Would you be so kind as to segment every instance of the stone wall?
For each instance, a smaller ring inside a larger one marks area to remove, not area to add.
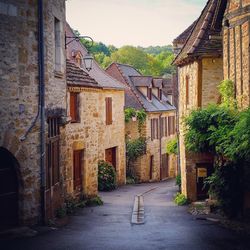
[[[83,195],[86,197],[96,196],[98,192],[98,160],[105,160],[105,149],[116,147],[117,157],[116,159],[117,163],[117,179],[119,185],[125,184],[125,141],[124,137],[125,133],[124,116],[123,108],[124,104],[124,92],[115,90],[106,90],[90,88],[75,88],[69,87],[70,91],[80,92],[80,100],[79,104],[80,110],[80,123],[71,123],[66,128],[66,135],[64,149],[65,154],[64,158],[66,167],[64,177],[65,175],[65,180],[64,184],[66,193],[72,195],[78,194],[73,187],[73,150],[84,150],[84,155],[82,160],[83,172],[83,181],[82,185],[83,189]],[[112,97],[113,106],[112,109],[113,121],[112,125],[106,125],[105,100],[106,97]]]
[[[168,111],[170,112],[156,113],[147,113],[147,117],[144,125],[142,128],[141,136],[145,137],[147,139],[147,143],[146,148],[147,146],[146,154],[138,158],[132,165],[136,176],[139,182],[158,181],[161,179],[160,160],[160,140],[158,139],[151,140],[151,119],[155,118],[159,118],[161,114],[162,118],[175,115],[175,111]],[[139,137],[138,128],[138,122],[132,121],[126,124],[126,135],[131,139],[135,139]],[[168,173],[169,177],[175,177],[177,173],[177,162],[175,156],[170,155],[168,163],[169,169]],[[175,137],[177,135],[166,136],[162,137],[161,142],[161,154],[166,154],[166,148],[167,142]],[[153,164],[153,168],[152,179],[150,179],[150,157],[152,156],[154,157]]]
[[[242,0],[244,1],[236,0],[229,0],[228,3],[228,7],[226,11],[224,19],[225,19],[223,30],[224,58],[224,78],[234,81],[235,85],[235,89],[237,102],[240,108],[244,108],[250,106],[250,80],[249,76],[250,68],[250,53],[249,49],[250,37],[250,14],[249,10],[250,2],[249,0]]]
[[[0,146],[6,148],[17,159],[19,166],[17,173],[19,181],[19,220],[20,224],[33,224],[38,222],[41,216],[40,211],[40,159],[39,120],[36,122],[34,127],[24,140],[20,140],[31,125],[37,115],[38,109],[38,38],[37,2],[8,0],[9,1],[0,1],[1,5],[0,14],[1,22],[0,26],[1,36],[0,80],[0,114],[1,118],[0,129]],[[54,14],[61,20],[63,29],[65,20],[65,0],[48,0],[44,6],[45,17],[44,21],[45,31],[45,66],[46,108],[52,109],[57,108],[65,109],[65,100],[66,92],[65,73],[64,70],[59,78],[55,77],[53,65],[54,63],[53,45],[54,37]],[[62,47],[64,43],[63,37],[65,32],[62,32]]]
[[[196,200],[196,188],[194,187],[196,178],[196,173],[193,168],[188,170],[188,162],[193,162],[195,156],[187,154],[185,147],[184,137],[185,129],[183,122],[184,118],[189,114],[191,110],[198,108],[199,102],[198,93],[201,93],[201,103],[202,107],[206,107],[210,103],[218,103],[219,97],[218,89],[217,87],[223,78],[223,71],[222,58],[203,58],[201,62],[195,61],[189,64],[183,66],[179,68],[179,90],[181,98],[179,98],[179,112],[180,118],[179,122],[180,134],[179,138],[180,150],[180,162],[182,181],[182,193],[192,200]],[[189,78],[189,104],[186,104],[186,76],[190,77]],[[202,76],[199,80],[199,72],[202,72]],[[203,90],[197,90],[201,86]]]

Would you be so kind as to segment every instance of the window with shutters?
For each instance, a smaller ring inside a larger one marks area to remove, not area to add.
[[[147,88],[147,98],[150,100],[152,100],[152,88],[148,87]]]
[[[105,100],[106,104],[106,125],[111,125],[112,123],[112,99],[111,97],[107,97]]]
[[[168,133],[169,137],[170,135],[174,135],[175,133],[175,116],[169,116],[168,119]]]
[[[74,190],[81,191],[82,189],[82,179],[83,163],[82,165],[83,159],[83,150],[74,150],[73,153],[73,178]]]
[[[151,119],[151,140],[158,139],[159,139],[159,119],[155,118],[153,119]]]
[[[79,109],[79,93],[75,92],[70,92],[70,110],[71,122],[74,123],[78,123],[80,122]]]
[[[60,160],[59,162],[60,156],[60,150],[59,152],[60,146],[60,137],[59,122],[59,118],[57,117],[51,117],[53,118],[48,118],[48,136],[46,152],[47,159],[46,170],[46,187],[47,189],[59,182],[60,178]]]
[[[166,136],[167,138],[168,134],[168,117],[166,117],[164,118],[165,122],[164,132],[164,136]]]

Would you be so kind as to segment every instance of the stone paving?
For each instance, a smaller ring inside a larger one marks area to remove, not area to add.
[[[124,186],[113,192],[109,193],[100,193],[104,201],[104,206],[98,207],[86,208],[78,211],[76,215],[71,217],[69,224],[65,227],[30,238],[26,238],[0,242],[0,249],[3,250],[63,250],[148,250],[163,250],[174,249],[187,250],[205,250],[209,249],[214,250],[220,249],[231,250],[245,250],[250,249],[250,239],[244,236],[223,228],[211,221],[197,220],[187,212],[187,207],[179,207],[174,204],[172,200],[177,188],[174,184],[174,180],[165,182]],[[135,195],[144,193],[144,203],[145,223],[141,225],[131,225],[131,218]],[[146,194],[147,190],[152,190]]]

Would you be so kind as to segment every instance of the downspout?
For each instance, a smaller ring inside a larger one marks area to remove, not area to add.
[[[45,142],[46,144],[45,137],[45,94],[44,73],[44,33],[43,12],[43,0],[38,0],[38,55],[39,77],[39,87],[40,109],[40,170],[41,192],[41,221],[44,225],[45,221]]]
[[[177,156],[177,170],[178,174],[181,174],[181,170],[180,155],[180,129],[179,131],[180,125],[179,127],[180,121],[179,110],[180,104],[179,99],[180,95],[179,92],[180,94],[179,77],[179,69],[177,66],[177,76],[176,74],[177,82],[177,100],[178,104],[175,106],[177,106],[176,111],[176,122],[177,120],[176,124],[177,142],[177,151],[178,149]]]
[[[161,125],[162,112],[159,117],[159,138],[160,136],[159,141],[159,148],[160,146],[159,151],[159,155],[160,153],[159,158],[160,156],[159,160],[160,158],[160,179],[162,179],[162,156],[161,158],[162,152],[162,132],[161,134],[162,130],[162,123]]]

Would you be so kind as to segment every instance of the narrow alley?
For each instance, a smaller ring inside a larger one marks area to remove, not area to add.
[[[186,212],[187,207],[178,207],[173,202],[173,196],[177,190],[174,181],[170,180],[165,182],[124,186],[113,192],[101,193],[102,198],[104,202],[104,206],[86,208],[79,210],[76,215],[71,217],[70,222],[67,226],[30,238],[25,238],[1,242],[1,249],[6,250],[17,250],[21,249],[30,250],[42,250],[46,249],[61,250],[112,250],[170,249],[193,249],[209,249],[214,250],[218,249],[237,250],[250,249],[250,240],[217,225],[213,222],[196,220],[191,215]],[[131,225],[131,218],[134,196],[149,190],[153,190],[144,195],[145,223],[141,225]]]

